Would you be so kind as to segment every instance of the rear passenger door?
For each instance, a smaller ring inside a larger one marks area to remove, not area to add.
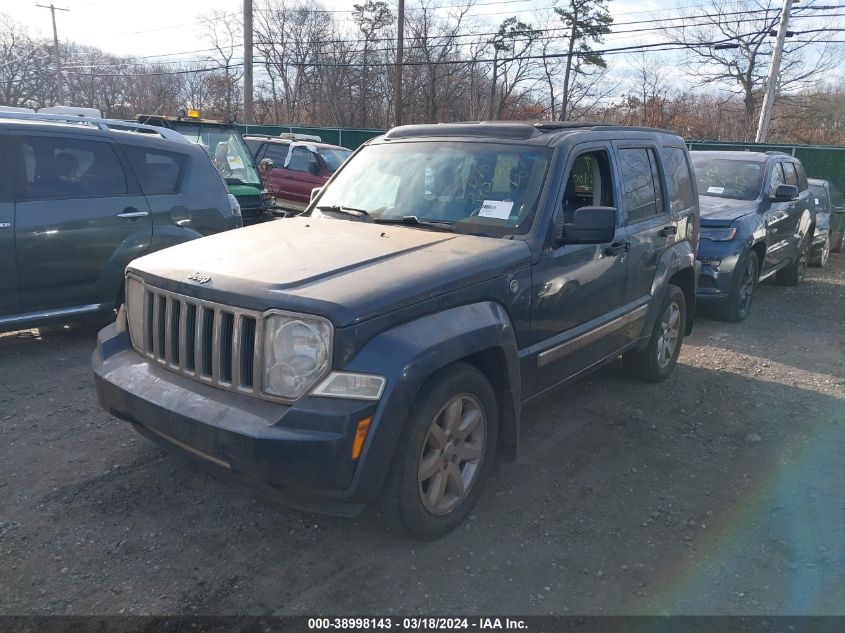
[[[0,131],[0,316],[20,313],[20,308],[15,253],[14,226],[14,210],[15,206],[13,197],[15,178],[20,172],[20,160],[12,151],[10,140],[4,132]]]
[[[107,139],[76,135],[32,134],[12,138],[19,143],[24,165],[24,181],[16,201],[15,216],[15,234],[21,307],[24,312],[61,308],[112,304],[117,300],[125,265],[149,249],[152,227],[149,208],[134,179],[129,177],[114,143]]]
[[[626,143],[615,143],[622,186],[621,227],[616,239],[626,241],[630,245],[627,255],[629,272],[625,292],[626,302],[633,305],[646,304],[650,298],[658,264],[663,253],[677,239],[677,227],[671,214],[664,189],[658,147],[650,143]]]

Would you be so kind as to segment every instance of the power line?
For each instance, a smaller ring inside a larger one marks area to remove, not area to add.
[[[154,66],[167,64],[200,63],[208,60],[172,60],[156,62],[137,62],[132,60],[158,57],[152,56],[92,64],[65,64],[66,68],[82,69],[87,68],[107,68],[119,65],[126,66],[136,66],[147,65]],[[342,43],[347,44],[363,42],[368,40],[313,40],[296,42],[300,44],[322,46],[332,43]],[[655,27],[653,28],[630,29],[613,31],[609,35],[625,35],[633,33],[662,32],[665,27]],[[468,33],[440,36],[439,39],[452,39],[470,37],[496,36],[497,32],[485,32],[483,33]],[[373,48],[366,51],[360,49],[344,51],[351,55],[365,53],[393,52],[394,48]],[[406,45],[407,50],[428,50],[432,47],[450,46],[450,43],[442,44],[433,44],[429,46],[411,43]],[[844,17],[845,13],[836,13],[819,15],[796,15],[792,18],[813,18]],[[674,27],[681,29],[708,26],[708,23],[688,23]],[[550,33],[569,29],[565,27],[544,29],[535,29],[540,33]],[[758,22],[761,18],[734,19],[732,23]],[[180,54],[211,52],[218,49],[211,48],[192,51],[186,51]],[[696,16],[690,16],[690,19],[718,17],[714,14],[703,14]],[[626,24],[637,24],[649,23],[653,21],[634,21]],[[513,41],[526,41],[531,38],[517,38]],[[235,48],[241,45],[235,41],[231,47]],[[258,44],[268,44],[268,41],[259,41]],[[375,39],[368,42],[384,41]],[[820,31],[800,31],[803,33]],[[433,35],[430,39],[438,38]]]
[[[706,47],[735,41],[738,37],[747,37],[761,32],[750,32],[734,37],[702,44],[680,44],[673,42],[664,42],[603,49],[592,51],[588,54],[609,55],[650,50],[675,50]],[[103,77],[156,76],[219,71],[222,67],[218,66],[203,69],[181,70],[141,73],[115,73],[93,74],[78,73],[86,76]],[[402,66],[429,66],[473,64],[494,62],[490,59],[458,59],[434,61],[403,61]],[[306,62],[291,65],[311,68],[324,67],[358,67],[365,66],[373,68],[380,67],[394,67],[396,62],[382,62],[366,64],[354,63]],[[517,56],[508,58],[498,58],[497,62],[504,63],[519,60],[528,60],[570,57],[569,53],[549,53],[540,55]],[[230,64],[227,68],[235,68],[243,66],[243,62]],[[577,57],[587,54],[580,52],[574,52],[570,56]]]

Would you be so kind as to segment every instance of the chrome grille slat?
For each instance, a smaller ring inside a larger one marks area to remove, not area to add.
[[[155,358],[161,358],[160,339],[160,321],[159,317],[160,313],[162,300],[167,300],[161,295],[156,293],[153,295],[154,299],[152,316],[153,320],[153,332],[152,351]]]
[[[172,351],[173,349],[172,345],[173,327],[172,323],[174,300],[168,300],[165,296],[165,329],[163,357],[167,365],[172,365],[174,362]]]
[[[231,384],[236,388],[241,388],[241,366],[240,357],[241,335],[241,329],[243,326],[243,315],[235,312],[233,320],[233,325],[231,351],[230,355],[231,359]]]
[[[188,303],[184,300],[180,300],[180,317],[178,325],[179,362],[178,366],[181,372],[185,372],[187,367],[186,334],[186,327],[188,307]]]
[[[221,384],[221,342],[222,338],[221,333],[222,329],[223,315],[221,310],[218,308],[213,311],[213,323],[211,349],[212,370],[211,375],[212,381],[217,384]]]
[[[262,397],[260,379],[263,372],[261,325],[262,313],[189,297],[145,285],[143,305],[127,306],[129,310],[142,310],[147,324],[142,341],[132,341],[136,351],[175,372],[224,389]],[[190,351],[193,351],[193,370],[190,361]],[[251,368],[252,377],[245,371],[245,367]],[[246,332],[247,326],[254,335]],[[211,368],[210,375],[205,369]],[[206,337],[211,334],[210,342]]]

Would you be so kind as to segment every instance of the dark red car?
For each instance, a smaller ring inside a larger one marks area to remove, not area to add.
[[[342,147],[306,139],[251,135],[245,135],[244,139],[252,152],[261,172],[265,189],[276,198],[277,205],[285,209],[300,211],[305,209],[310,200],[312,190],[323,186],[344,161],[352,154],[351,150]]]

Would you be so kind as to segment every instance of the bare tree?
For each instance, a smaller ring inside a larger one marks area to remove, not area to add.
[[[664,32],[668,40],[685,46],[685,62],[693,68],[700,85],[724,89],[742,98],[745,119],[742,141],[752,137],[755,128],[754,119],[759,108],[760,92],[767,77],[772,48],[770,34],[776,27],[779,20],[781,4],[772,5],[767,0],[714,0],[713,5],[682,10],[682,17],[666,26]],[[823,42],[823,31],[803,34],[800,42],[788,45],[785,49],[779,75],[779,91],[799,90],[806,87],[826,70],[830,70],[838,63],[832,46]],[[692,21],[690,15],[700,16]],[[728,49],[722,45],[736,46]]]
[[[213,83],[218,92],[222,94],[224,99],[226,116],[237,113],[240,103],[239,82],[243,75],[242,65],[235,64],[234,60],[242,44],[242,26],[240,16],[236,14],[219,11],[214,11],[209,16],[201,18],[200,22],[205,38],[213,48],[213,54],[208,57],[209,62],[217,65],[223,72],[222,76],[216,77]]]

